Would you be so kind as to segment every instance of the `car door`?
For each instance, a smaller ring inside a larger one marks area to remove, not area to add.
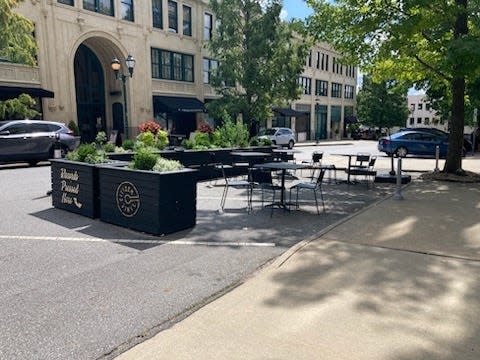
[[[50,156],[50,152],[55,142],[55,132],[51,130],[50,124],[46,123],[41,123],[39,122],[30,124],[30,132],[26,137],[30,139],[27,143],[28,150],[27,151],[33,159],[48,159]]]
[[[29,152],[28,143],[27,139],[29,131],[29,124],[23,123],[12,123],[5,126],[0,133],[0,161],[16,161],[21,160],[27,156]]]
[[[277,137],[276,135],[277,140],[276,141],[278,145],[286,145],[288,144],[289,136],[288,132],[284,129],[279,129],[277,132]]]

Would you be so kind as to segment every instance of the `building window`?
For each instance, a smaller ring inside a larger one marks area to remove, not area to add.
[[[153,27],[163,29],[163,17],[162,4],[162,0],[152,0],[152,11]]]
[[[331,98],[332,97],[337,98],[341,98],[342,96],[342,84],[332,82]]]
[[[328,82],[326,81],[320,80],[316,80],[315,95],[320,96],[328,96]]]
[[[302,94],[306,95],[310,95],[311,93],[311,78],[303,77],[299,77],[298,81],[298,85],[302,88]]]
[[[173,32],[177,33],[178,31],[178,15],[177,2],[169,0],[168,3],[168,29]]]
[[[321,70],[328,71],[329,67],[329,55],[327,54],[322,54],[321,66]]]
[[[354,97],[354,87],[350,85],[345,85],[345,90],[344,97],[347,99],[353,99]]]
[[[183,35],[190,36],[192,36],[192,16],[191,7],[184,5],[183,6]]]
[[[430,118],[429,117],[425,117],[425,121],[424,119],[425,125],[430,125]]]
[[[210,84],[211,82],[211,76],[212,70],[216,69],[218,66],[218,62],[219,61],[206,58],[203,58],[203,83],[206,84]]]
[[[56,2],[63,4],[73,6],[74,4],[74,0],[59,0]]]
[[[341,120],[341,106],[333,106],[332,104],[331,109],[331,121],[334,122],[340,122]]]
[[[165,50],[152,48],[151,52],[152,72],[152,78],[171,80],[190,82],[194,82],[194,67],[193,56],[187,54],[172,52]]]
[[[83,0],[83,8],[87,10],[91,11],[110,16],[114,16],[114,9],[113,0]]]
[[[333,63],[332,72],[338,74],[343,74],[343,65],[341,65],[338,61],[336,57],[333,57]]]
[[[307,60],[306,66],[308,67],[312,67],[312,52],[310,51],[308,55]]]
[[[421,124],[422,123],[422,119],[423,118],[419,117],[417,119],[417,124]]]
[[[412,125],[414,125],[414,119],[412,116],[409,120],[409,124]]]
[[[322,54],[319,52],[317,52],[316,64],[316,68],[319,69],[320,69],[321,59]]]
[[[415,104],[410,104],[410,110],[413,111],[415,110]]]
[[[210,40],[212,37],[212,25],[213,23],[211,14],[205,13],[204,16],[204,40]]]
[[[418,110],[422,110],[423,109],[423,105],[424,104],[420,103],[418,105]]]
[[[133,0],[121,0],[121,16],[123,20],[132,21],[133,23],[134,19],[134,9]]]

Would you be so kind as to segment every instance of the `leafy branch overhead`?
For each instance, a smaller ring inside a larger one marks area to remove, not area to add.
[[[363,71],[371,74],[376,81],[392,79],[403,81],[410,85],[420,84],[424,85],[444,83],[448,85],[448,91],[451,95],[450,110],[450,137],[445,172],[455,172],[461,168],[461,158],[463,143],[463,131],[465,112],[465,97],[468,83],[478,78],[480,67],[480,49],[478,45],[479,25],[478,16],[480,5],[479,0],[431,0],[427,1],[409,0],[399,1],[395,0],[375,1],[337,0],[332,3],[326,0],[306,0],[314,10],[314,15],[308,20],[310,33],[318,40],[326,41],[332,44],[336,50],[345,55],[345,61],[357,61]]]
[[[210,104],[209,111],[213,111],[219,118],[225,109],[231,115],[243,114],[243,118],[247,123],[252,120],[263,120],[271,116],[272,106],[296,99],[300,96],[297,80],[303,69],[309,45],[303,38],[295,35],[294,29],[302,29],[299,24],[286,23],[280,20],[281,3],[277,0],[262,2],[254,0],[210,0],[210,6],[217,20],[217,26],[210,41],[205,44],[217,62],[217,67],[211,70],[211,84],[222,98]]]

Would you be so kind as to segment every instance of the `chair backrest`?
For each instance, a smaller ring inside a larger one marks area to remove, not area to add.
[[[368,163],[370,160],[370,154],[364,153],[358,153],[356,156],[356,163],[359,165],[363,165],[363,163]]]
[[[323,169],[319,169],[319,171],[318,175],[316,179],[316,186],[317,188],[321,187],[321,185],[323,181],[326,170],[327,169],[321,168]]]
[[[321,163],[321,162],[323,158],[323,152],[314,152],[312,155],[312,162],[315,163]]]
[[[271,171],[268,170],[268,171],[260,169],[252,169],[249,174],[251,182],[259,184],[273,184],[273,180],[272,178]]]

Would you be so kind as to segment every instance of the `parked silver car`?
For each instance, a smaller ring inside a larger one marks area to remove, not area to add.
[[[259,140],[267,138],[271,140],[273,144],[278,145],[284,146],[288,146],[288,148],[293,148],[295,142],[295,138],[294,134],[292,130],[288,128],[276,127],[272,128],[266,129],[261,130],[258,136]]]
[[[66,125],[62,123],[39,120],[13,120],[9,121],[0,121],[0,162],[27,162],[32,166],[36,165],[39,161],[46,160],[54,157],[54,153],[57,137],[60,145],[62,156],[64,156],[66,152],[74,150],[79,144],[79,138],[74,136],[73,131],[69,129]]]

